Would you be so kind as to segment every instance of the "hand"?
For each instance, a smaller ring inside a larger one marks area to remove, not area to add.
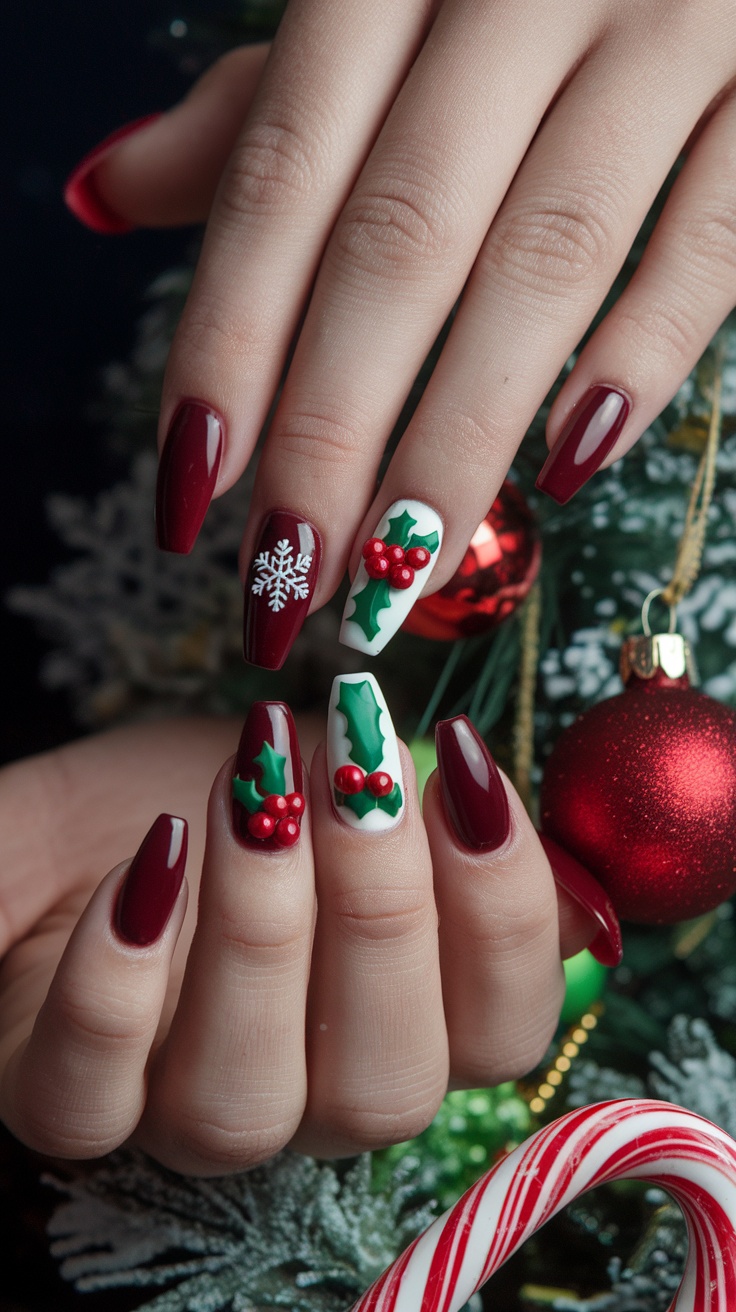
[[[617,923],[598,885],[571,862],[575,898],[556,888],[547,857],[512,788],[500,776],[463,718],[440,731],[440,776],[431,779],[420,819],[409,753],[387,734],[385,752],[402,795],[382,809],[370,795],[354,810],[332,790],[323,746],[315,752],[301,837],[292,847],[250,837],[248,807],[232,798],[232,779],[260,777],[264,741],[280,748],[287,791],[301,770],[282,703],[256,703],[236,754],[219,771],[206,806],[209,778],[238,735],[233,722],[193,720],[121,729],[9,767],[0,776],[0,911],[5,957],[0,974],[0,1115],[19,1138],[39,1152],[70,1158],[97,1157],[130,1140],[173,1169],[202,1176],[249,1168],[287,1144],[314,1154],[341,1155],[406,1139],[426,1127],[449,1085],[487,1085],[519,1075],[541,1059],[555,1028],[563,992],[562,959],[594,938],[604,960],[617,959]],[[344,746],[336,693],[328,745],[331,767]],[[116,865],[98,887],[99,873],[136,846],[158,812],[164,812],[133,861]],[[179,813],[190,816],[189,905],[181,878],[185,826]],[[302,746],[315,741],[314,725],[306,725]],[[550,848],[566,882],[564,854]]]
[[[567,0],[541,5],[518,0],[390,0],[373,7],[354,0],[291,0],[265,65],[263,48],[236,51],[209,72],[185,103],[83,168],[70,194],[73,205],[85,178],[109,211],[141,224],[210,218],[196,277],[171,353],[162,403],[161,444],[173,423],[163,459],[158,525],[164,547],[189,549],[212,493],[222,493],[243,471],[272,404],[298,324],[305,317],[261,463],[241,557],[245,573],[270,512],[279,507],[309,522],[325,542],[319,573],[310,578],[308,605],[326,602],[389,507],[406,497],[431,507],[446,530],[435,568],[415,577],[413,589],[435,590],[448,580],[496,493],[533,414],[599,308],[654,198],[685,146],[689,153],[634,278],[590,339],[552,407],[547,432],[553,451],[539,485],[562,502],[596,469],[622,455],[672,396],[735,301],[736,28],[730,0]],[[418,370],[460,293],[463,298],[438,365],[376,494],[378,461]],[[273,664],[274,652],[251,635],[249,656]],[[381,644],[401,619],[398,607],[382,622]],[[281,627],[278,659],[294,634]],[[344,640],[364,646],[356,624]]]

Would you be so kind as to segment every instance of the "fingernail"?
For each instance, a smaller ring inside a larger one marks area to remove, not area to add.
[[[424,588],[437,560],[443,536],[443,524],[437,512],[422,502],[404,499],[394,503],[379,522],[373,535],[363,544],[361,561],[347,599],[340,635],[343,644],[370,655],[379,653],[401,625]]]
[[[182,883],[186,861],[188,828],[186,820],[167,814],[161,814],[151,827],[133,859],[118,896],[115,911],[115,926],[119,934],[126,942],[141,946],[147,946],[156,941],[164,930],[176,902]]]
[[[596,385],[589,390],[573,410],[552,449],[536,481],[536,487],[561,504],[566,503],[598,469],[615,444],[623,428],[631,409],[631,399],[621,390],[605,385]]]
[[[156,492],[156,522],[157,544],[163,550],[184,554],[190,552],[196,540],[210,503],[218,475],[223,445],[223,424],[218,414],[205,404],[195,401],[185,401],[178,408],[172,420],[160,458]]]
[[[244,845],[262,851],[278,851],[292,846],[299,840],[301,820],[305,808],[302,765],[295,723],[289,707],[285,703],[273,701],[253,702],[244,725],[237,752],[232,783],[232,817],[234,834]]]
[[[443,802],[448,820],[459,841],[473,851],[490,852],[502,846],[508,838],[511,827],[511,818],[506,790],[497,767],[485,743],[465,715],[437,723],[435,734],[439,777]]]
[[[599,932],[588,948],[592,955],[603,965],[614,967],[620,964],[623,954],[623,948],[620,924],[612,904],[604,889],[578,861],[546,835],[540,834],[539,838],[550,864],[555,880],[599,924]]]
[[[272,511],[264,523],[250,567],[245,587],[244,642],[245,659],[255,665],[274,670],[281,668],[306,617],[317,580],[321,554],[321,541],[317,531],[312,524],[288,511]]]
[[[94,231],[108,235],[122,234],[133,230],[133,225],[113,211],[98,192],[95,181],[95,172],[102,160],[121,142],[144,128],[162,116],[158,112],[137,119],[121,127],[108,136],[83,157],[69,176],[65,184],[63,195],[66,206],[81,222]]]
[[[339,819],[350,826],[365,832],[379,832],[391,829],[399,822],[405,807],[404,786],[397,740],[389,712],[379,684],[370,673],[338,676],[333,682],[329,704],[327,734],[327,766],[335,811]]]

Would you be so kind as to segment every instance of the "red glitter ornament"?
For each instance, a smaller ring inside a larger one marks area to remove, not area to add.
[[[459,568],[447,584],[437,592],[417,600],[404,623],[403,630],[425,637],[450,641],[491,630],[513,613],[525,599],[538,573],[541,557],[541,544],[536,522],[523,496],[516,486],[507,480],[503,484],[498,496],[474,535]]]
[[[690,686],[686,646],[679,635],[658,635],[628,640],[623,653],[624,692],[589,709],[559,738],[546,766],[541,791],[541,829],[580,861],[601,882],[621,918],[643,923],[667,924],[700,916],[736,892],[736,712]],[[682,658],[661,660],[662,641],[672,654],[682,650]]]

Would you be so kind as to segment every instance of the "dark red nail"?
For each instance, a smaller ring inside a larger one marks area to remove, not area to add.
[[[552,449],[536,481],[536,487],[561,504],[566,503],[599,468],[619,437],[631,409],[631,399],[621,390],[606,385],[598,385],[591,388],[573,410]]]
[[[115,910],[115,926],[120,936],[129,943],[142,946],[152,944],[164,930],[175,904],[181,887],[186,862],[188,829],[186,820],[163,813],[156,819],[134,857],[119,893]]]
[[[301,819],[304,812],[303,778],[301,758],[295,724],[288,706],[281,702],[262,701],[253,703],[246,719],[237,752],[232,783],[232,812],[234,833],[245,845],[263,851],[277,851],[294,845],[299,840]]]
[[[462,715],[449,720],[439,722],[436,727],[436,746],[441,792],[448,819],[459,840],[473,851],[491,851],[500,847],[507,839],[512,826],[506,791],[498,770],[487,747],[467,717]]]
[[[86,154],[73,170],[66,182],[63,194],[65,203],[71,212],[84,224],[96,232],[108,235],[122,234],[133,230],[133,225],[114,212],[107,204],[97,190],[95,179],[95,171],[102,159],[114,149],[121,141],[139,131],[160,117],[159,112],[135,120],[116,130]]]
[[[245,587],[244,632],[244,652],[246,660],[255,665],[275,670],[281,668],[307,614],[318,575],[321,555],[321,542],[318,532],[311,523],[287,511],[278,510],[270,513],[263,526],[250,567]]]
[[[197,401],[185,401],[178,408],[173,418],[160,458],[156,494],[156,521],[157,543],[161,549],[182,554],[190,552],[196,540],[209,506],[219,470],[223,443],[223,424],[217,413],[209,407]]]
[[[620,964],[623,954],[623,948],[620,924],[610,899],[600,884],[577,860],[546,835],[539,834],[540,841],[549,861],[555,881],[599,924],[599,932],[589,946],[589,951],[601,964],[613,967]]]

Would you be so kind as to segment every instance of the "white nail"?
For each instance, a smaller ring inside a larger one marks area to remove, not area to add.
[[[350,826],[365,832],[379,832],[391,829],[399,822],[405,808],[405,793],[396,734],[386,703],[378,683],[370,673],[340,675],[334,680],[330,697],[327,734],[327,767],[334,805],[339,818]],[[385,796],[377,796],[363,784],[357,792],[350,794],[342,792],[336,784],[336,776],[341,767],[352,767],[358,780],[358,771],[366,779],[374,773],[389,774],[393,787]]]
[[[416,569],[411,585],[406,588],[394,588],[387,579],[376,580],[369,576],[362,558],[347,599],[340,635],[343,644],[370,655],[379,653],[401,625],[424,588],[438,558],[443,535],[443,525],[437,511],[417,500],[403,499],[394,503],[387,511],[372,535],[390,544],[399,545],[408,550],[413,545],[425,545],[430,551],[430,560],[426,566]]]

